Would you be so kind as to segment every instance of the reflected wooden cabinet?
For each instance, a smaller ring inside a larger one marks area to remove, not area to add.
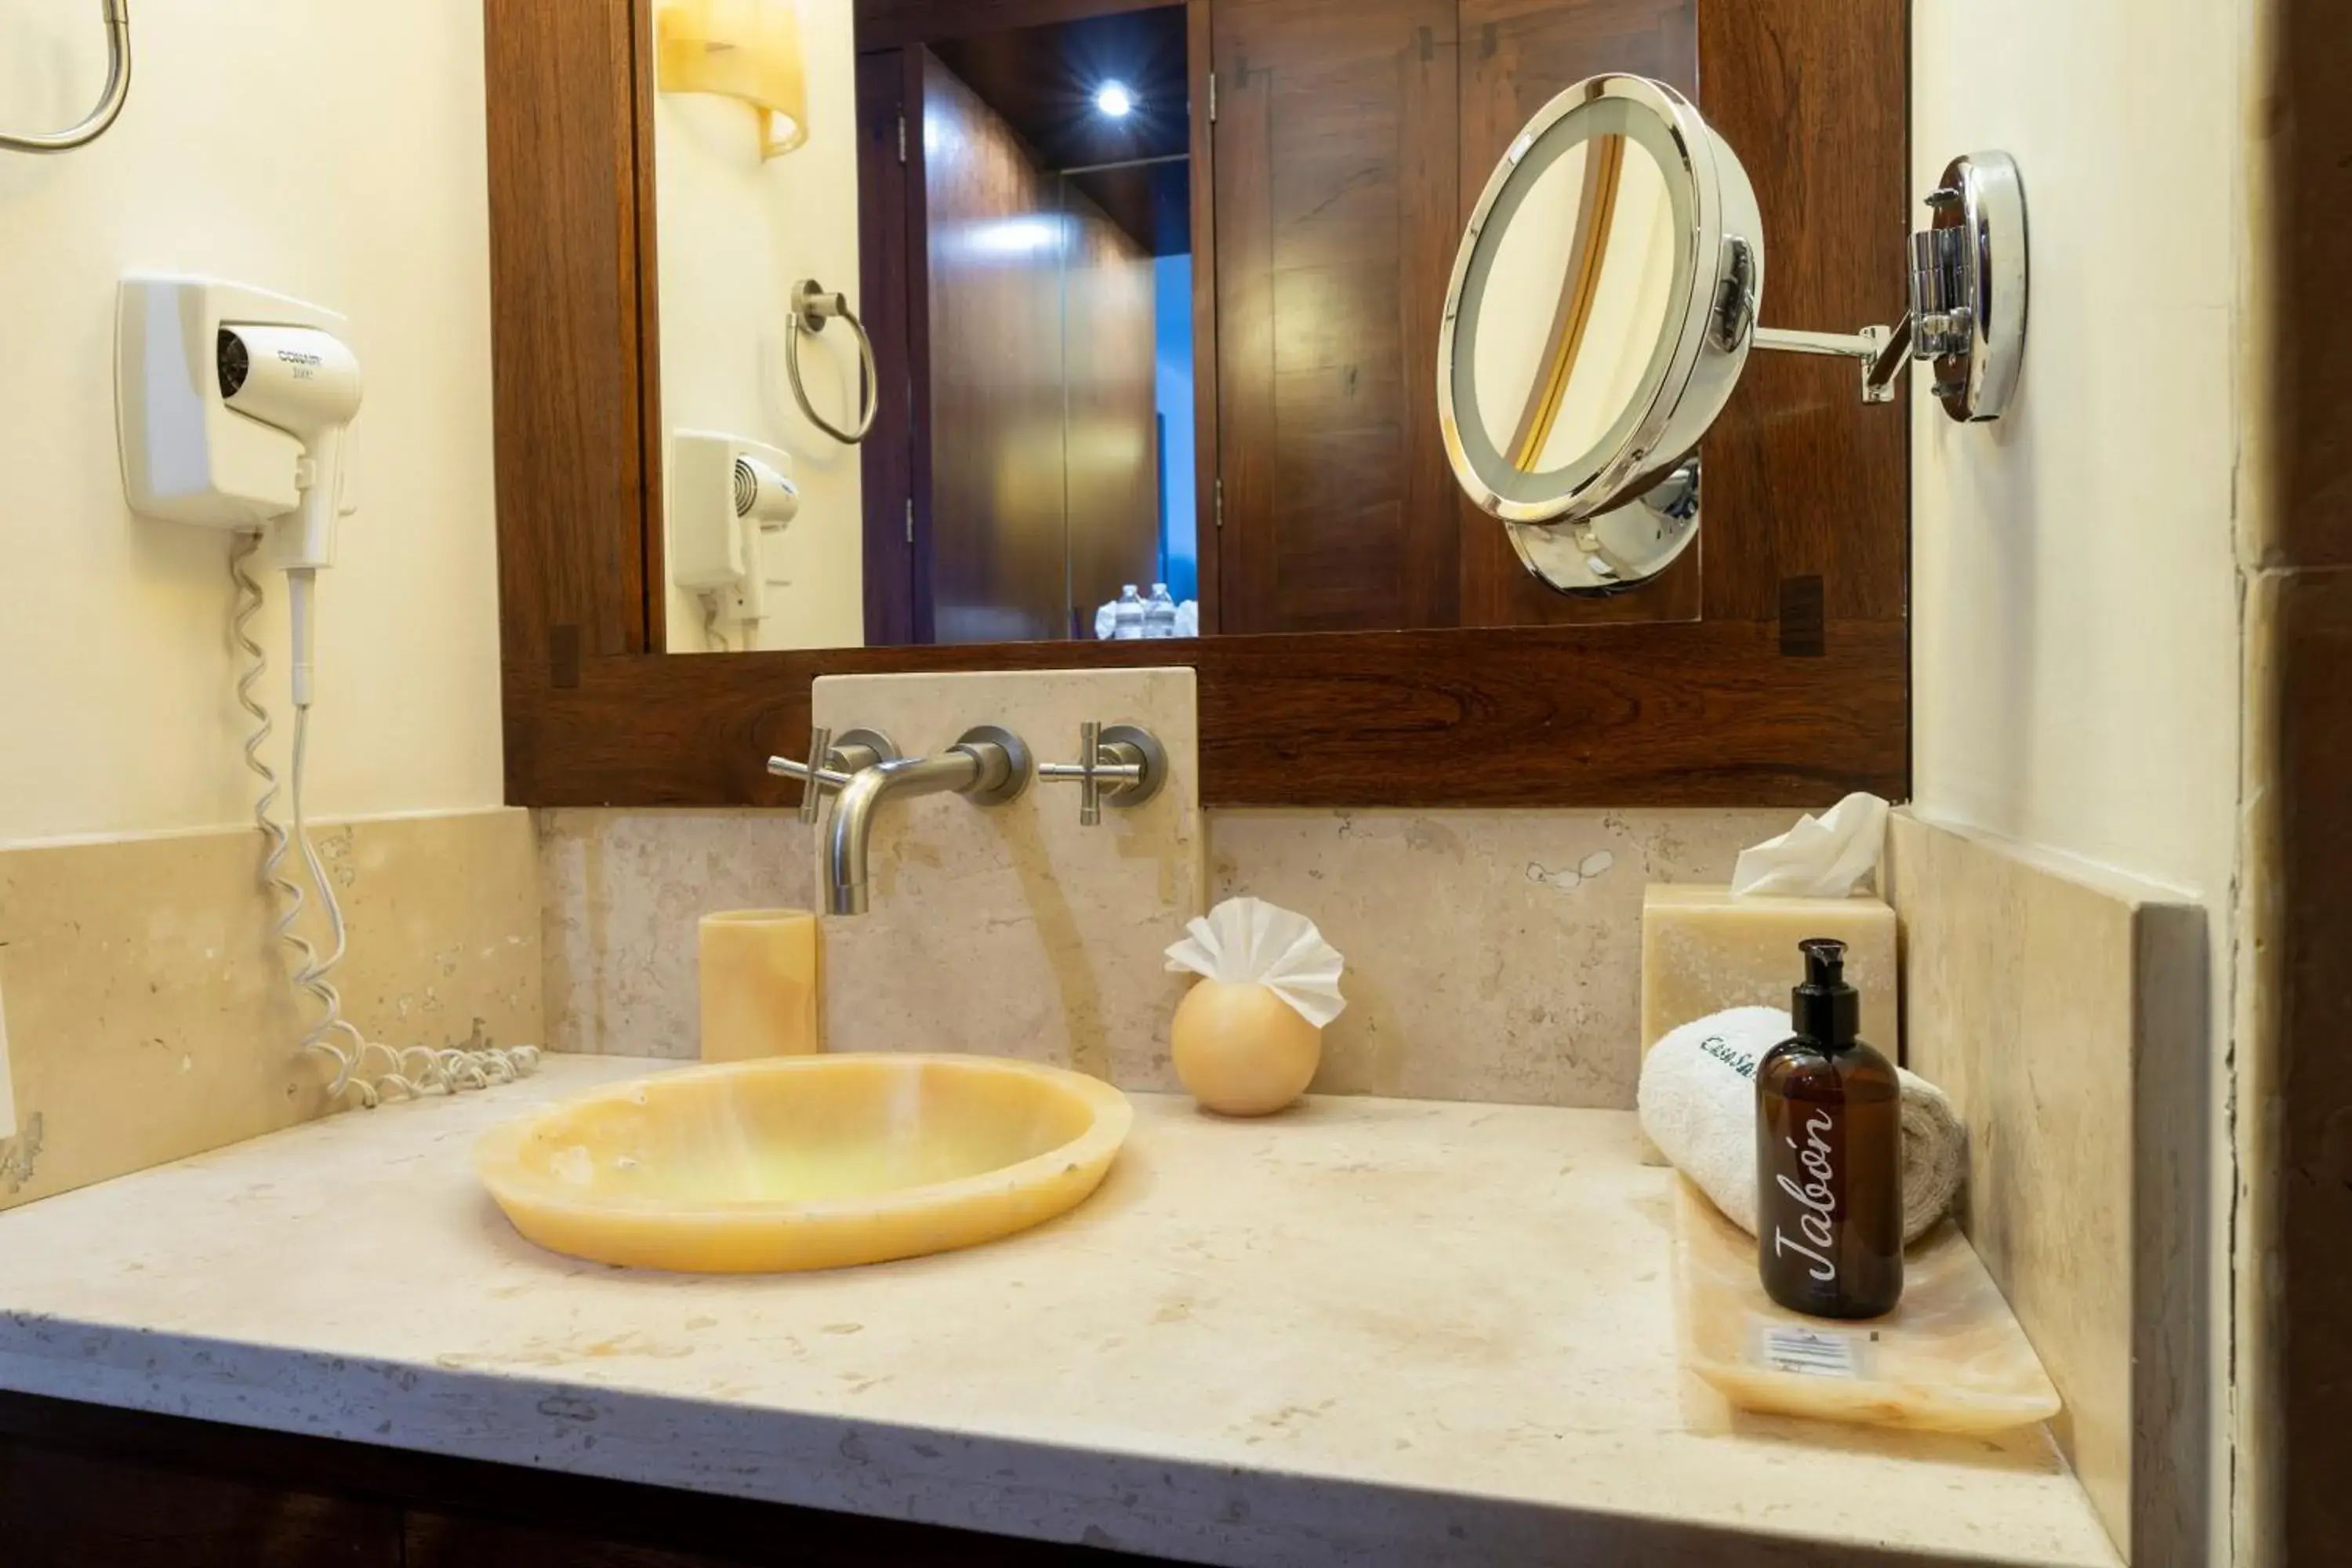
[[[1218,0],[1211,6],[1216,79],[1214,169],[1222,516],[1220,630],[1229,633],[1383,629],[1460,625],[1455,488],[1438,433],[1434,390],[1439,315],[1460,229],[1457,172],[1459,53],[1455,0]]]

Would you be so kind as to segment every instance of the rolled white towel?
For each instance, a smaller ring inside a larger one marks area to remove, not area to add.
[[[1757,1222],[1755,1072],[1763,1054],[1792,1033],[1790,1014],[1773,1006],[1749,1006],[1727,1010],[1678,1027],[1659,1040],[1643,1061],[1637,1099],[1641,1124],[1663,1154],[1701,1188],[1727,1215],[1753,1235]],[[1966,1170],[1966,1131],[1943,1090],[1899,1068],[1903,1094],[1901,1119],[1905,1241],[1915,1241],[1951,1209]]]

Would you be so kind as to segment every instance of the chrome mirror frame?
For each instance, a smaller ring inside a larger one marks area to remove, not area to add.
[[[1514,142],[1483,190],[1455,258],[1440,329],[1437,386],[1442,437],[1456,478],[1479,509],[1505,523],[1529,573],[1566,594],[1611,595],[1636,586],[1666,569],[1697,534],[1696,475],[1679,473],[1735,387],[1750,345],[1753,302],[1761,291],[1760,217],[1745,171],[1685,97],[1665,84],[1637,76],[1612,73],[1588,79],[1551,99]],[[1661,122],[1673,157],[1660,160],[1662,175],[1690,213],[1676,264],[1689,282],[1666,310],[1664,375],[1638,396],[1623,437],[1560,497],[1512,500],[1471,453],[1462,430],[1466,401],[1459,392],[1472,363],[1461,352],[1465,289],[1495,213],[1528,158],[1561,122],[1591,105],[1618,101]],[[1675,500],[1602,527],[1597,521],[1663,482],[1674,487]]]

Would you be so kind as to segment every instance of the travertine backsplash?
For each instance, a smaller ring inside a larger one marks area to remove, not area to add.
[[[763,907],[813,908],[815,900],[811,830],[788,811],[548,809],[536,813],[543,914],[548,1040],[554,1050],[688,1058],[698,1056],[697,921],[708,911]]]
[[[1213,898],[1248,893],[1310,914],[1347,960],[1348,1010],[1327,1029],[1319,1091],[1630,1110],[1638,1072],[1640,919],[1643,887],[1650,881],[1727,881],[1740,847],[1787,828],[1790,811],[1224,811],[1211,814]]]
[[[950,1050],[1045,1060],[1141,1090],[1177,1089],[1167,1047],[1169,1021],[1188,984],[1164,971],[1163,950],[1206,905],[1202,822],[1198,795],[1194,670],[1166,668],[856,676],[819,678],[812,693],[813,721],[839,734],[857,725],[877,727],[910,755],[941,755],[977,721],[999,725],[1025,739],[1038,763],[1076,761],[1082,722],[1140,725],[1165,746],[1171,773],[1154,797],[1127,809],[1107,803],[1096,826],[1083,826],[1078,787],[1041,779],[1011,802],[982,809],[950,793],[889,802],[872,820],[870,911],[862,917],[826,921],[823,935],[825,1044],[832,1050]]]
[[[1947,1090],[1969,1130],[1969,1172],[1960,1221],[2066,1402],[2053,1431],[2119,1547],[2138,1564],[2200,1562],[2210,1520],[2205,1489],[2209,1315],[2204,1281],[2212,1226],[2204,1184],[2208,1091],[2206,913],[2191,897],[1980,834],[1922,820],[1906,809],[1890,819],[1885,881],[1903,928],[1906,1065]]]
[[[1330,1027],[1318,1090],[1630,1109],[1638,1058],[1639,923],[1643,887],[1651,880],[1727,880],[1739,847],[1786,828],[1791,811],[1369,811],[1225,809],[1207,812],[1210,899],[1250,892],[1310,913],[1348,959],[1349,1011]],[[557,1049],[684,1057],[696,1054],[695,921],[709,910],[814,901],[810,832],[791,812],[564,810],[540,813],[551,1042]],[[952,941],[926,946],[926,989],[968,984],[975,1000],[999,985],[981,957],[968,977],[955,974]],[[1067,1060],[1067,1026],[1055,1004],[1039,1014],[1040,1037],[1016,1042],[1024,1053]],[[1138,973],[1097,976],[1102,991],[1153,992],[1166,984],[1152,962],[1129,955]],[[1047,797],[1056,810],[1076,811],[1071,792]]]
[[[251,827],[0,848],[0,1005],[17,1123],[14,1137],[0,1135],[0,1209],[260,1134],[325,1113],[327,1069],[295,1045],[313,1013],[298,1002],[271,929],[278,908],[257,881],[261,839]],[[541,1038],[541,927],[530,817],[522,810],[501,809],[317,825],[312,833],[348,918],[352,949],[334,976],[347,1016],[374,1039],[400,1047],[533,1043]],[[314,905],[304,931],[324,946],[325,934]]]

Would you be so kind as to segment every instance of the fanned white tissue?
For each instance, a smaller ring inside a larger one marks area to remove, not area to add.
[[[1229,899],[1187,924],[1188,937],[1166,949],[1168,972],[1192,972],[1221,983],[1265,984],[1318,1028],[1327,1026],[1347,1005],[1339,987],[1344,962],[1309,919],[1253,897]]]
[[[1739,853],[1730,886],[1733,896],[1848,898],[1862,877],[1874,873],[1881,859],[1889,805],[1885,800],[1859,791],[1845,797],[1818,818],[1807,814],[1789,831]]]

